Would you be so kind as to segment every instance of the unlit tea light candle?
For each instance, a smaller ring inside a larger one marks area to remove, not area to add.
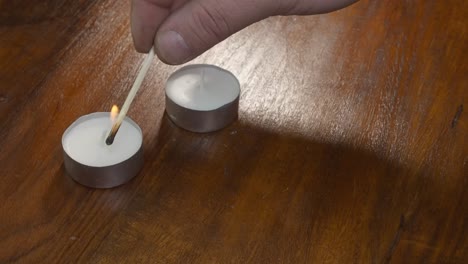
[[[190,65],[182,68],[172,74],[169,78],[166,84],[166,111],[173,122],[177,125],[185,129],[195,132],[209,132],[221,129],[237,119],[240,90],[240,85],[236,77],[230,72],[218,67],[211,65]]]
[[[100,113],[95,113],[81,117],[72,124],[64,133],[62,139],[62,143],[65,159],[65,166],[69,174],[78,182],[87,186],[97,188],[109,188],[117,186],[127,181],[135,176],[142,167],[142,133],[137,124],[127,117],[123,121],[113,144],[108,146],[105,142],[106,137],[112,125],[110,119],[110,113],[102,112]]]

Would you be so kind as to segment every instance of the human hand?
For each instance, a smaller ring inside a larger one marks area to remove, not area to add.
[[[131,28],[134,44],[137,51],[145,53],[149,51],[153,45],[158,56],[165,63],[175,65],[184,63],[191,60],[231,35],[252,24],[268,17],[278,15],[310,15],[330,12],[350,5],[359,0],[132,0],[131,19]]]

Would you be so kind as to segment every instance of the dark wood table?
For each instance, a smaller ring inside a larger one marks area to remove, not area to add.
[[[192,62],[214,64],[232,71],[241,81],[240,120],[220,132],[206,134],[195,134],[179,129],[164,115],[164,86],[168,76],[179,67],[168,66],[155,59],[129,114],[144,130],[145,164],[140,174],[130,182],[115,189],[97,190],[84,187],[71,180],[64,171],[61,144],[62,133],[79,116],[98,111],[108,111],[113,104],[122,104],[145,56],[134,51],[129,30],[129,1],[59,1],[0,1],[0,263],[332,263],[468,263],[468,126],[466,113],[468,92],[468,1],[362,1],[350,8],[330,14],[310,17],[274,17],[256,24],[235,35]]]

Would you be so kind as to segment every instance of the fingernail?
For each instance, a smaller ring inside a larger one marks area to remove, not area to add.
[[[178,33],[174,31],[167,31],[157,35],[157,43],[156,48],[159,54],[167,63],[174,64],[181,64],[185,62],[190,58],[191,54],[190,50],[188,46],[182,36]]]

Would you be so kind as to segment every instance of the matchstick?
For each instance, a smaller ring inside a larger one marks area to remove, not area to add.
[[[109,145],[113,144],[114,139],[119,129],[122,122],[126,115],[129,108],[137,93],[140,88],[146,74],[150,66],[155,54],[153,48],[152,48],[144,61],[135,81],[129,93],[113,126],[106,140],[106,144]]]

